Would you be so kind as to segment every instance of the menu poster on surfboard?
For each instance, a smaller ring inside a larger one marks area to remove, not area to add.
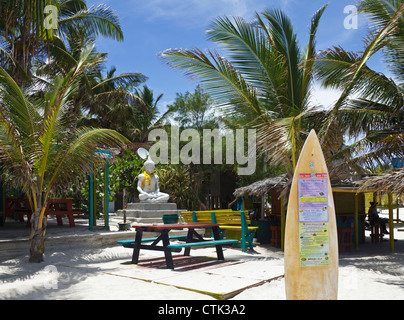
[[[310,174],[300,174],[298,181],[299,207],[299,232],[300,266],[324,266],[329,265],[329,234],[328,201],[328,181],[327,174],[315,174],[314,177]]]

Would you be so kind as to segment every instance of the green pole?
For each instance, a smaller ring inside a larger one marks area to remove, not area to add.
[[[93,223],[93,227],[96,227],[97,225],[97,218],[96,214],[97,210],[97,206],[96,189],[96,169],[94,164],[93,169],[93,178],[92,183],[93,181],[92,188],[92,202],[93,200],[92,209],[92,214],[93,218],[92,219]]]
[[[92,232],[93,230],[93,178],[94,180],[93,173],[93,168],[94,168],[93,164],[90,164],[91,167],[89,175],[89,180],[88,178],[89,184],[89,197],[88,202],[89,220],[89,228]]]
[[[0,226],[4,226],[5,225],[6,217],[6,193],[4,181],[2,181],[0,187],[1,185],[2,201],[1,205],[2,214],[2,218],[0,222]]]
[[[105,169],[104,188],[104,193],[105,197],[104,202],[105,210],[104,214],[105,224],[105,229],[109,229],[109,166],[108,159],[106,159],[105,162]]]

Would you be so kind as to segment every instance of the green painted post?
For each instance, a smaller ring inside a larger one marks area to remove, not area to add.
[[[1,205],[2,217],[0,222],[0,226],[4,226],[5,225],[6,215],[6,193],[4,181],[2,181],[0,185],[1,189],[1,195],[2,193],[1,201],[2,199]]]
[[[88,178],[89,184],[89,193],[88,191],[89,197],[88,202],[89,224],[89,228],[92,232],[93,230],[93,179],[94,181],[93,173],[94,165],[92,164],[90,164],[91,167],[89,175],[89,180]]]
[[[105,197],[104,202],[105,210],[104,214],[105,224],[105,229],[109,230],[109,185],[109,163],[107,158],[105,161],[105,169],[104,188],[104,193]]]
[[[97,186],[96,185],[96,168],[94,164],[93,169],[93,178],[92,183],[93,181],[92,188],[92,202],[93,200],[92,209],[92,214],[93,218],[92,219],[93,223],[93,227],[96,227],[97,225],[97,218],[96,214],[97,210],[97,205],[96,190]]]

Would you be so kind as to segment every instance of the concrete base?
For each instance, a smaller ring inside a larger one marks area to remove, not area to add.
[[[163,215],[179,215],[182,210],[177,209],[176,203],[129,203],[126,209],[116,211],[118,216],[124,216],[124,211],[126,211],[126,219],[132,222],[137,223],[143,224],[158,223],[163,223]]]

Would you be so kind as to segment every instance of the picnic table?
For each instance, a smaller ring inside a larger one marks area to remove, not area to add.
[[[68,198],[53,198],[48,200],[47,206],[45,211],[45,215],[55,215],[57,220],[57,226],[63,226],[62,216],[66,215],[68,218],[70,227],[75,227],[74,214],[82,214],[85,212],[82,210],[74,210],[72,206],[72,199]],[[31,207],[27,198],[6,198],[6,215],[18,215],[20,222],[24,222],[24,214],[27,218],[26,226],[29,227],[31,226],[31,219],[32,211]]]
[[[219,224],[207,223],[177,223],[175,224],[159,224],[135,225],[131,226],[136,229],[136,238],[133,240],[121,240],[117,242],[128,248],[133,248],[132,261],[133,264],[137,264],[139,260],[139,254],[141,249],[145,250],[164,251],[167,268],[174,269],[172,254],[172,252],[181,252],[182,248],[185,248],[184,256],[189,256],[191,248],[198,247],[215,246],[218,260],[224,260],[222,245],[230,245],[238,242],[237,240],[231,239],[220,240]],[[198,228],[211,228],[215,240],[206,240],[194,230]],[[188,229],[187,235],[177,236],[179,235],[169,236],[169,232],[172,230],[177,230],[179,229]],[[143,232],[157,232],[161,234],[157,237],[153,238],[143,238]],[[179,240],[181,239],[187,241],[184,243],[177,243],[171,244],[169,240]],[[147,246],[148,242],[153,242]],[[161,241],[162,244],[158,245]]]

